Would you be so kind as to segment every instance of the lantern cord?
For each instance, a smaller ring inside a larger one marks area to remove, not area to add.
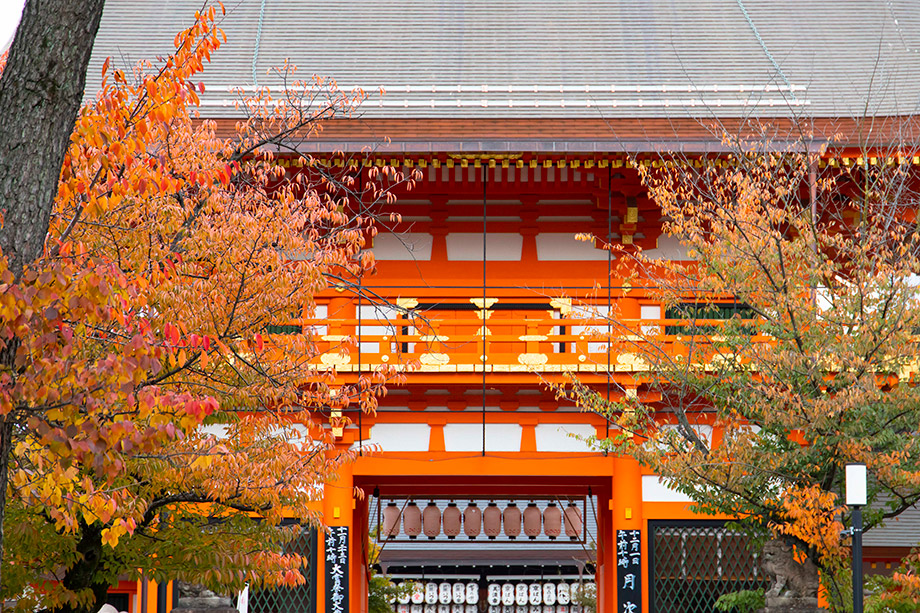
[[[486,452],[486,352],[486,303],[487,259],[487,201],[488,165],[482,165],[483,193],[483,234],[482,238],[483,250],[482,273],[483,282],[482,289],[481,324],[482,354],[480,358],[482,370],[482,457]]]
[[[358,369],[356,382],[357,390],[358,412],[358,420],[359,456],[363,456],[363,429],[362,416],[364,409],[361,399],[361,378],[362,352],[361,341],[363,336],[362,313],[363,291],[362,293],[363,271],[358,273],[358,311],[357,316],[358,324],[357,371]],[[359,175],[359,183],[358,198],[363,206],[363,168]]]
[[[608,267],[607,300],[607,373],[606,382],[607,392],[606,399],[609,407],[611,396],[611,380],[612,376],[611,372],[612,310],[612,292],[611,288],[612,282],[612,174],[611,165],[608,163],[608,179],[607,202],[608,206],[607,235]],[[606,438],[610,439],[610,418],[606,419]],[[607,455],[606,448],[603,455]]]

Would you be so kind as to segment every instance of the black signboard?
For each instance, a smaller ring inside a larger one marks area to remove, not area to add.
[[[642,600],[641,583],[641,530],[617,530],[617,589],[618,613],[641,613]]]
[[[349,528],[345,526],[332,526],[325,537],[325,591],[326,613],[349,613]]]

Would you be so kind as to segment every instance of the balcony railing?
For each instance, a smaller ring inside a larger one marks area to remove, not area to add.
[[[483,308],[470,304],[445,305],[446,301],[437,304],[438,308],[404,310],[390,307],[366,306],[349,309],[354,315],[348,318],[328,317],[293,321],[273,329],[286,334],[297,334],[312,330],[320,355],[316,363],[336,367],[340,371],[370,371],[383,364],[396,366],[414,364],[419,371],[438,372],[524,372],[528,371],[635,372],[647,370],[649,365],[640,356],[651,344],[667,352],[678,351],[692,339],[696,342],[706,339],[692,337],[692,329],[710,333],[726,322],[718,319],[667,319],[663,318],[607,319],[607,305],[552,308],[545,304],[504,303],[503,308]]]

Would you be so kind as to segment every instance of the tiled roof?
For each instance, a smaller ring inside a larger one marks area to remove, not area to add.
[[[334,77],[343,86],[388,91],[363,105],[368,116],[403,118],[458,117],[664,117],[761,115],[859,116],[916,113],[920,104],[920,4],[912,0],[403,0],[226,0],[227,14],[221,23],[229,41],[215,56],[203,79],[208,87],[203,115],[232,116],[233,89],[280,85],[269,71],[289,57],[306,77],[313,73]],[[89,74],[90,90],[98,84],[99,67],[106,55],[122,66],[169,51],[174,34],[188,23],[203,0],[120,0],[107,3]]]

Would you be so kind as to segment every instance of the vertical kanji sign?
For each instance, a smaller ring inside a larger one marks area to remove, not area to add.
[[[641,530],[617,530],[617,613],[641,613],[641,567]]]
[[[349,528],[345,526],[332,526],[325,537],[325,587],[326,613],[349,613]]]

